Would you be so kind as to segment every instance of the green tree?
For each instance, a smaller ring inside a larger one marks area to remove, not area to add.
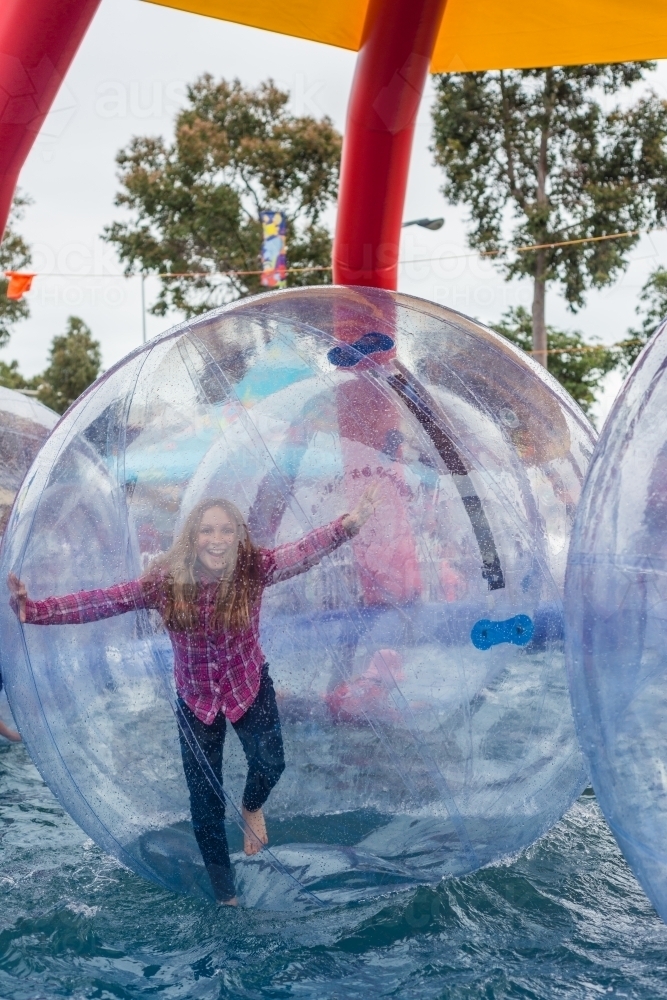
[[[32,389],[36,388],[33,384],[33,380],[26,380],[19,370],[17,361],[14,360],[8,363],[0,360],[0,386],[17,390],[28,388]]]
[[[628,371],[632,366],[640,353],[659,325],[667,316],[667,269],[659,266],[649,277],[642,288],[640,295],[640,304],[635,311],[643,318],[639,329],[629,328],[627,337],[617,345],[620,353],[620,363],[624,370]]]
[[[22,216],[24,207],[30,203],[28,198],[18,193],[14,198],[10,218],[0,245],[0,346],[6,344],[10,337],[12,328],[15,323],[29,316],[29,308],[25,299],[16,300],[7,298],[8,279],[4,277],[4,271],[21,271],[29,268],[31,261],[31,254],[28,246],[16,230],[16,224]]]
[[[469,246],[485,253],[499,253],[498,262],[507,280],[523,276],[533,280],[532,337],[534,357],[546,365],[547,337],[545,298],[548,283],[559,285],[572,312],[584,305],[586,289],[607,286],[627,265],[627,254],[640,237],[631,234],[618,239],[553,247],[549,244],[637,230],[667,217],[667,105],[653,93],[647,93],[629,107],[603,108],[605,96],[615,95],[642,80],[655,63],[632,63],[443,75],[436,78],[433,152],[445,175],[444,194],[451,203],[465,203],[470,212]],[[540,250],[516,253],[516,246],[539,245]]]
[[[576,401],[588,416],[596,399],[596,393],[604,376],[619,364],[618,351],[595,342],[587,344],[579,331],[565,332],[548,325],[547,329],[549,344],[549,368],[552,374]],[[528,353],[532,353],[532,316],[523,306],[510,308],[492,328]]]
[[[53,338],[49,354],[49,363],[43,374],[30,381],[31,385],[38,389],[38,399],[58,413],[63,413],[99,375],[101,366],[101,354],[99,342],[93,339],[91,331],[82,319],[71,315],[67,321],[67,327],[64,334]]]
[[[187,89],[188,104],[177,117],[174,143],[167,146],[161,138],[136,138],[117,156],[122,186],[115,203],[134,212],[132,222],[116,222],[105,229],[104,238],[116,247],[127,272],[168,273],[201,272],[198,278],[161,278],[161,292],[151,311],[160,316],[172,307],[190,316],[226,300],[262,290],[258,274],[213,276],[212,271],[257,271],[261,266],[261,210],[277,207],[285,212],[288,222],[288,254],[290,267],[329,267],[332,238],[321,220],[323,211],[336,200],[341,138],[329,118],[296,117],[288,111],[289,96],[269,81],[251,91],[238,82],[216,81],[207,73]],[[289,285],[329,282],[328,270],[288,274]]]

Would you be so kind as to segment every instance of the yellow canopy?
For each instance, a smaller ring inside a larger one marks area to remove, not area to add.
[[[431,66],[432,72],[465,71],[667,58],[667,0],[552,0],[544,4],[533,0],[448,0]],[[285,4],[272,0],[149,0],[166,6],[353,50],[359,49],[368,0],[289,0]],[[386,0],[387,16],[391,17],[391,0]]]

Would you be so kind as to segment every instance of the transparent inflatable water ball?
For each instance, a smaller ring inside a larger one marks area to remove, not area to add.
[[[35,399],[13,390],[0,386],[0,535],[4,530],[17,492],[38,451],[59,419],[58,415]]]
[[[41,453],[10,522],[1,576],[15,575],[2,603],[3,666],[16,719],[41,772],[63,805],[96,842],[136,872],[165,887],[251,906],[282,909],[354,900],[471,871],[528,845],[559,818],[582,789],[586,777],[570,712],[564,663],[561,591],[571,522],[593,445],[591,426],[553,380],[507,342],[457,313],[419,300],[373,289],[311,288],[271,294],[233,304],[169,331],[106,373],[71,409]]]
[[[665,641],[667,618],[667,435],[664,417],[667,406],[667,331],[664,324],[634,367],[607,420],[589,472],[575,524],[567,574],[566,601],[568,671],[577,728],[589,763],[597,798],[628,862],[663,919],[667,919],[667,649]]]
[[[58,415],[34,399],[11,389],[0,387],[0,538],[4,532],[16,494],[37,453],[58,419]],[[3,688],[2,677],[0,672],[0,721],[12,729],[13,723]]]

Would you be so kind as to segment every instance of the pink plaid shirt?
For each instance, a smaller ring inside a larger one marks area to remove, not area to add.
[[[260,550],[261,590],[252,610],[248,627],[234,635],[215,629],[212,623],[218,581],[200,583],[197,596],[200,626],[196,631],[168,631],[174,652],[174,669],[177,692],[202,722],[211,725],[221,710],[232,723],[238,721],[252,704],[258,694],[264,657],[259,640],[259,622],[261,594],[265,587],[306,571],[352,536],[339,520],[311,531],[300,540],[269,550]],[[115,616],[141,608],[164,612],[167,597],[161,577],[149,577],[105,588],[26,602],[26,623],[39,625],[54,624],[79,624]]]

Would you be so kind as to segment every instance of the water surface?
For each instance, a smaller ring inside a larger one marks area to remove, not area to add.
[[[23,746],[0,745],[0,1000],[53,1000],[64,997],[109,1000],[200,998],[331,1000],[368,1000],[372,997],[430,1000],[595,998],[605,995],[653,1000],[667,996],[667,931],[638,886],[615,845],[592,794],[583,795],[560,824],[522,856],[464,878],[378,900],[301,915],[221,910],[203,901],[177,896],[148,884],[103,855],[62,810],[39,777]]]

